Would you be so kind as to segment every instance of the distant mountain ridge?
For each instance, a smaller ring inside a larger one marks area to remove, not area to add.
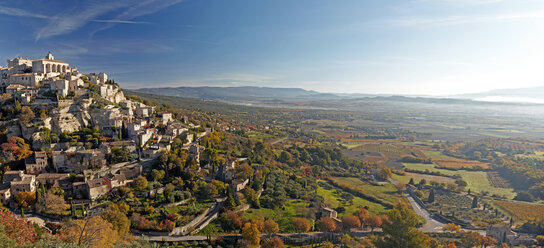
[[[265,99],[282,98],[320,97],[339,97],[333,94],[321,93],[300,88],[283,88],[261,87],[250,86],[232,87],[214,87],[204,86],[202,87],[173,87],[149,88],[131,89],[134,91],[145,93],[169,96],[206,99],[228,99],[249,100],[257,98]]]
[[[399,95],[375,94],[351,93],[325,93],[299,88],[282,88],[250,86],[230,87],[215,87],[211,86],[191,87],[183,86],[181,87],[167,87],[149,88],[131,89],[131,91],[159,95],[210,100],[237,101],[248,102],[246,101],[266,102],[271,103],[276,101],[293,100],[311,101],[312,100],[352,100],[373,98],[379,100],[436,103],[452,104],[461,103],[504,103],[513,104],[517,103],[524,104],[544,104],[544,87],[523,88],[513,89],[501,89],[478,93],[464,94],[440,97],[438,96],[421,96]]]

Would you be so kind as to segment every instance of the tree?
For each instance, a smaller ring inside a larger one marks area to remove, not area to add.
[[[411,177],[408,183],[408,184],[413,185],[415,184],[413,177],[412,179]]]
[[[427,202],[432,203],[434,202],[435,198],[435,194],[434,189],[431,189],[429,193],[429,194]]]
[[[364,220],[365,224],[371,227],[371,232],[373,232],[375,228],[378,228],[382,226],[383,222],[380,216],[374,215],[370,216],[369,216]]]
[[[416,226],[419,222],[418,217],[409,206],[404,203],[399,202],[392,209],[387,212],[388,220],[383,223],[382,228],[384,235],[375,239],[374,244],[379,248],[399,247],[408,248],[425,248],[429,247],[428,243],[429,237],[416,228]]]
[[[471,208],[478,208],[478,198],[479,197],[475,196],[474,195]]]
[[[133,181],[132,186],[135,190],[140,191],[146,189],[148,185],[148,182],[146,178],[141,175],[140,176],[139,176]]]
[[[228,230],[238,230],[242,227],[242,223],[238,215],[234,211],[230,210],[226,211],[227,212],[222,213],[219,219],[220,222],[223,229]]]
[[[263,232],[268,234],[270,238],[271,235],[276,233],[279,232],[279,227],[277,223],[273,220],[271,219],[269,219],[264,222],[263,231]]]
[[[544,246],[544,235],[538,235],[536,238],[538,245]]]
[[[382,167],[378,172],[377,174],[378,178],[379,179],[384,181],[390,178],[391,178],[392,174],[391,170],[387,167]]]
[[[39,198],[36,205],[36,210],[39,212],[49,214],[57,215],[61,215],[63,211],[68,210],[69,206],[65,201],[63,196],[56,194],[55,195],[53,190],[50,190],[44,195]]]
[[[248,222],[246,223],[245,223],[242,229],[242,237],[253,245],[258,245],[260,242],[260,231],[259,231],[257,226],[249,222]]]
[[[471,231],[464,233],[462,240],[461,238],[461,245],[464,247],[473,247],[477,245],[479,245],[481,238],[484,237],[477,232]]]
[[[236,178],[243,179],[245,179],[244,180],[249,178],[253,175],[254,171],[254,170],[250,165],[246,164],[242,164],[242,165],[236,167],[236,174],[235,172]]]
[[[15,198],[18,205],[21,209],[22,213],[23,218],[24,216],[24,211],[23,209],[36,203],[36,194],[33,192],[25,191],[24,191],[17,193],[17,194]]]
[[[263,240],[261,247],[264,248],[283,248],[284,246],[284,244],[280,237],[274,237],[272,238],[267,238]]]
[[[101,217],[105,220],[112,224],[113,230],[114,230],[118,233],[120,237],[127,235],[130,229],[131,222],[130,221],[126,215],[122,212],[120,210],[115,204],[113,204],[109,207],[103,213],[102,211]]]
[[[292,220],[293,224],[293,225],[298,233],[302,233],[307,232],[310,230],[311,225],[309,220],[305,218],[295,218]]]
[[[27,106],[23,106],[21,110],[21,112],[19,116],[19,122],[21,126],[27,126],[30,121],[35,118],[35,115],[31,108]]]
[[[344,216],[342,220],[343,220],[343,224],[349,228],[357,228],[361,227],[361,222],[358,217],[352,214],[353,215],[348,215]]]
[[[65,234],[65,240],[70,242],[74,242],[79,245],[83,245],[87,247],[112,247],[118,238],[117,233],[113,229],[113,225],[105,220],[99,216],[95,216],[80,220],[73,220],[72,222],[68,223]]]
[[[120,163],[130,161],[131,157],[131,154],[129,150],[124,146],[120,148],[121,147],[115,147],[115,146],[111,148],[110,163],[114,164],[116,163]]]
[[[336,226],[335,221],[328,217],[321,217],[316,223],[319,229],[320,230],[326,232],[332,232],[336,230]]]
[[[0,247],[3,248],[16,247],[17,245],[17,243],[13,240],[8,237],[3,226],[4,225],[0,225]]]
[[[445,230],[450,232],[454,232],[456,233],[461,231],[461,226],[459,225],[457,225],[453,223],[449,223],[445,226]]]
[[[34,242],[37,237],[36,229],[34,228],[33,224],[26,220],[17,218],[17,216],[6,208],[0,208],[0,225],[3,227],[3,231],[8,238],[20,244],[27,242],[31,243]],[[1,245],[6,243],[0,243]],[[9,245],[5,247],[10,247]]]
[[[365,221],[369,215],[368,210],[365,208],[360,208],[362,209],[357,209],[354,213],[359,219],[363,226]]]

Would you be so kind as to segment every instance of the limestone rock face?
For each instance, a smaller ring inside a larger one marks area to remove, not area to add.
[[[52,122],[52,131],[56,133],[68,132],[72,132],[80,130],[83,127],[89,124],[90,117],[85,109],[76,104],[71,104],[71,105],[63,107],[58,108],[53,111]]]

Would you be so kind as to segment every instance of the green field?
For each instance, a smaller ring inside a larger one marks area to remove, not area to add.
[[[357,142],[340,142],[337,144],[345,146],[348,149],[352,149],[362,145],[361,143]]]
[[[347,210],[343,213],[339,213],[339,217],[353,213],[354,211],[363,207],[368,207],[369,212],[375,214],[383,213],[385,210],[384,206],[380,205],[380,204],[369,201],[356,196],[352,199],[353,205],[343,201],[342,199],[335,191],[340,189],[329,184],[328,185],[333,189],[327,189],[319,186],[317,191],[318,195],[322,196],[326,205],[331,208],[336,208],[342,206]],[[319,182],[325,182],[324,180]]]
[[[265,208],[255,209],[252,208],[246,211],[241,215],[241,219],[251,220],[258,219],[264,220],[268,219],[272,219],[277,222],[280,228],[280,233],[289,233],[296,232],[292,224],[292,219],[296,217],[303,217],[303,211],[307,209],[308,205],[306,201],[300,200],[296,200],[290,199],[285,203],[284,208],[272,209]]]
[[[492,195],[496,194],[497,195],[504,196],[509,199],[512,199],[516,194],[513,189],[509,189],[493,187],[490,183],[487,176],[486,172],[480,171],[475,171],[457,170],[457,171],[435,168],[435,164],[411,163],[403,163],[405,166],[407,168],[424,171],[426,170],[431,171],[436,171],[446,175],[460,175],[468,184],[467,189],[471,189],[472,192],[478,192],[487,191]]]
[[[432,159],[433,158],[441,159],[445,159],[452,158],[452,157],[442,154],[442,152],[441,151],[431,150],[422,150],[423,153],[428,157]]]
[[[381,200],[386,203],[393,205],[397,203],[399,200],[404,201],[404,197],[399,193],[397,189],[393,184],[387,183],[380,186],[376,186],[369,183],[363,181],[358,178],[352,177],[332,177],[331,180],[341,183],[345,183],[361,191],[366,195],[373,196]]]
[[[409,182],[411,178],[413,178],[415,182],[419,182],[421,179],[425,179],[427,181],[434,181],[447,184],[456,182],[455,181],[455,179],[447,177],[430,175],[415,173],[406,172],[406,175],[400,175],[394,174],[392,175],[392,179],[406,184],[407,183]]]

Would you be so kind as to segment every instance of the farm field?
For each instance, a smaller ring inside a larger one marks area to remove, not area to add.
[[[432,159],[452,159],[452,157],[443,154],[439,151],[433,150],[422,150],[423,153],[428,157]]]
[[[544,220],[544,205],[534,204],[530,203],[516,202],[503,201],[497,200],[493,200],[493,203],[506,211],[511,214],[515,221],[541,220]]]
[[[366,195],[373,196],[379,199],[388,204],[394,205],[399,201],[405,201],[405,198],[399,193],[397,189],[393,184],[387,183],[381,186],[376,186],[366,182],[354,177],[332,177],[331,180],[339,184],[345,184],[356,189],[362,193]]]
[[[272,219],[277,222],[280,228],[280,233],[289,233],[296,232],[292,224],[292,219],[296,217],[303,217],[303,213],[307,208],[307,203],[302,200],[296,200],[290,199],[285,203],[284,208],[273,209],[265,208],[255,209],[251,208],[243,213],[240,218],[249,220],[262,219],[260,220]]]
[[[439,158],[432,159],[432,161],[438,166],[442,168],[451,169],[485,169],[483,170],[489,169],[489,165],[486,163],[478,162],[480,161],[469,160],[454,158],[443,159]]]
[[[491,195],[497,195],[504,196],[509,199],[512,199],[516,194],[512,188],[504,188],[494,187],[489,180],[486,172],[482,171],[476,171],[456,170],[458,171],[436,168],[434,164],[412,163],[403,163],[406,167],[411,169],[424,171],[426,170],[430,171],[434,171],[442,173],[446,175],[460,175],[468,184],[467,189],[471,189],[472,192],[478,192],[487,191]]]
[[[321,180],[322,181],[318,181],[327,185],[327,187],[319,186],[317,190],[318,195],[322,196],[326,205],[331,208],[336,208],[342,205],[345,209],[345,212],[341,213],[338,213],[339,217],[350,214],[363,207],[368,207],[369,212],[373,214],[379,214],[384,212],[385,208],[384,206],[361,198],[356,196],[352,199],[353,204],[345,203],[341,197],[336,192],[339,188],[333,186]]]
[[[447,177],[431,175],[422,174],[416,173],[406,172],[405,176],[395,174],[391,175],[394,180],[407,184],[410,180],[410,178],[413,178],[416,183],[420,181],[422,179],[424,179],[429,182],[430,181],[435,181],[440,183],[451,184],[455,183],[455,179]]]
[[[362,145],[355,147],[354,150],[360,151],[377,152],[388,158],[394,158],[399,159],[406,156],[412,156],[422,158],[426,158],[425,154],[411,146],[387,143],[366,143]]]

